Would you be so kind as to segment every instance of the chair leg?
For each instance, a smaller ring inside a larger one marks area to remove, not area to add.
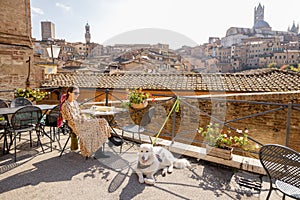
[[[266,200],[269,200],[273,187],[272,186],[272,181],[270,179],[270,187],[269,192],[267,196]]]
[[[60,154],[59,157],[61,157],[65,149],[66,145],[67,145],[69,140],[70,140],[71,136],[71,134],[69,134],[69,136]]]
[[[120,147],[120,153],[122,153],[122,149],[123,145],[124,142],[123,142]],[[125,138],[123,137],[124,135],[124,131],[122,129],[122,138]]]
[[[42,143],[40,139],[40,133],[37,129],[36,131],[38,142],[39,145],[40,143],[43,153],[45,153],[43,147]]]
[[[51,131],[52,128],[50,126],[50,131],[49,135],[50,141],[50,149],[52,153],[52,129]],[[53,141],[54,141],[54,140],[53,139]]]
[[[32,147],[32,133],[33,132],[29,131],[30,141],[30,147]],[[38,144],[37,145],[38,147]]]
[[[59,149],[62,149],[60,142],[60,131],[57,127],[57,131],[56,129],[54,137],[56,137],[56,140],[59,146]]]
[[[17,137],[16,139],[17,135],[15,131],[14,133],[14,160],[16,163],[16,141]]]

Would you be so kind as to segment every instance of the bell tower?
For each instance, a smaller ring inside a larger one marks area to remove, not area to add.
[[[85,30],[86,30],[85,34],[86,44],[89,44],[90,42],[91,35],[90,34],[90,27],[88,23],[85,25]]]
[[[263,21],[264,19],[264,5],[263,8],[259,2],[259,4],[257,8],[255,6],[254,11],[254,23],[255,25],[257,21]]]

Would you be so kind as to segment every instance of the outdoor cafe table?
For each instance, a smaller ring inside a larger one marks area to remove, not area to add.
[[[18,110],[23,107],[27,107],[25,106],[21,106],[19,107],[12,107],[4,108],[0,108],[0,115],[11,115],[13,114]],[[50,110],[56,106],[57,105],[40,104],[42,105],[32,105],[38,107],[43,111],[44,111],[44,114],[48,112]],[[3,150],[5,151],[3,152],[8,152],[8,149],[7,151]],[[47,136],[49,137],[48,134]]]
[[[97,106],[94,107],[94,109],[93,106],[89,109],[85,109],[81,110],[81,113],[88,114],[89,114],[94,117],[105,117],[107,120],[114,133],[118,135],[116,131],[115,131],[113,127],[116,124],[113,124],[115,115],[123,112],[127,112],[129,110],[122,108],[118,108],[106,106],[100,106],[101,110],[102,111],[97,110]]]
[[[4,108],[0,108],[0,115],[8,115],[13,114],[19,109],[23,107],[24,107],[26,106],[21,106],[19,107],[12,107]],[[50,110],[56,106],[57,105],[40,104],[42,105],[35,105],[33,106],[39,107],[42,111],[46,111]]]

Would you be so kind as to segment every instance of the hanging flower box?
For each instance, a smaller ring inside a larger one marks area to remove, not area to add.
[[[206,153],[207,155],[217,157],[222,158],[226,160],[231,160],[232,158],[232,154],[233,148],[229,147],[225,149],[216,147],[211,147],[213,146],[206,145]]]

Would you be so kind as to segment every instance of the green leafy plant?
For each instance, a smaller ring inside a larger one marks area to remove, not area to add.
[[[127,95],[127,99],[129,100],[128,104],[130,107],[132,103],[137,104],[143,103],[146,100],[151,96],[150,93],[146,92],[143,91],[142,88],[136,89],[138,88],[135,88],[132,90],[127,89],[128,94]]]
[[[248,147],[249,142],[248,139],[248,129],[243,132],[244,131],[240,130],[233,131],[229,129],[220,128],[220,124],[211,124],[207,125],[205,128],[201,127],[198,128],[198,133],[201,134],[204,140],[208,145],[220,148],[226,149],[234,147],[240,148],[244,150],[249,150]]]
[[[24,89],[20,88],[17,88],[15,91],[15,98],[19,97],[30,98],[28,99],[32,98],[34,102],[35,101],[39,101],[45,98],[45,97],[50,93],[41,91],[38,89],[34,89],[28,88]]]

